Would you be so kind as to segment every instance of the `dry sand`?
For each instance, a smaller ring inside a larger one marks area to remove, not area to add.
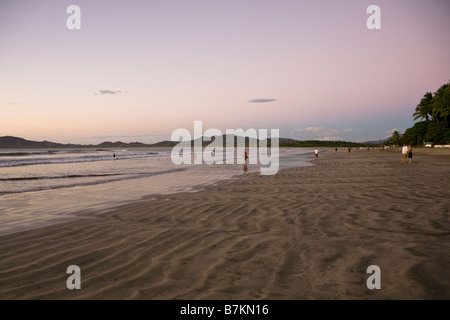
[[[450,299],[450,150],[415,149],[413,164],[401,164],[400,151],[354,150],[346,155],[341,147],[338,152],[331,148],[314,161],[315,166],[284,169],[274,176],[246,175],[235,181],[222,183],[197,192],[160,196],[156,199],[138,201],[119,207],[108,213],[85,212],[79,220],[7,235],[0,236],[0,299],[314,299]],[[81,269],[81,290],[69,290],[66,286],[68,265],[78,265]],[[366,268],[377,264],[381,270],[381,289],[368,290]]]

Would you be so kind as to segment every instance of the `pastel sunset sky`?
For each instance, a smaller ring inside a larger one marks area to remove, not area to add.
[[[0,0],[0,136],[10,135],[38,141],[45,140],[67,143],[99,143],[103,141],[137,141],[149,143],[170,139],[171,132],[179,127],[193,131],[194,120],[203,120],[203,128],[233,129],[237,128],[280,129],[280,136],[288,138],[362,141],[384,139],[396,129],[402,132],[414,123],[412,113],[426,91],[433,92],[450,80],[450,0],[339,0],[150,0],[144,1],[86,0]],[[381,30],[369,30],[365,24],[370,15],[365,11],[373,3],[381,8]],[[71,4],[81,8],[81,30],[70,30],[65,24],[70,15],[66,11]]]

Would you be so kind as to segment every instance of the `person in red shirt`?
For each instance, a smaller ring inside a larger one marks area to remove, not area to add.
[[[247,168],[248,155],[246,150],[244,153],[244,164],[243,168],[244,172],[247,172],[248,166]]]

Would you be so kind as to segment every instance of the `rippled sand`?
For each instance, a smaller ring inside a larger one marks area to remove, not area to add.
[[[400,151],[354,150],[349,154],[331,149],[314,161],[315,166],[284,169],[274,176],[261,176],[256,173],[241,176],[235,180],[208,187],[198,192],[162,195],[124,205],[105,213],[85,212],[75,221],[7,235],[0,236],[0,299],[270,299],[450,299],[450,150],[415,150],[413,164],[401,164]],[[81,269],[81,290],[68,290],[66,285],[68,265],[78,265]],[[368,290],[366,268],[377,264],[381,269],[381,290]]]

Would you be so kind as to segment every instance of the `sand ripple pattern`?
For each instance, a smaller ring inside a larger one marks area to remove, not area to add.
[[[166,195],[125,205],[105,213],[87,212],[75,221],[0,237],[0,299],[450,299],[450,187],[450,154],[429,154],[417,152],[412,165],[401,165],[399,153],[356,150],[349,154],[330,150],[314,162],[315,166],[286,169],[274,176],[246,175],[233,181],[210,186],[200,192]],[[373,263],[381,267],[382,290],[368,290],[365,284],[367,267]],[[65,268],[73,264],[81,268],[82,290],[67,290]]]

